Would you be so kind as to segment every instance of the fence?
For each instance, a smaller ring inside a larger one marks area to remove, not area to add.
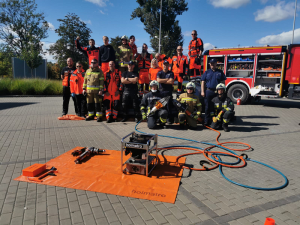
[[[31,69],[26,63],[25,61],[14,57],[12,57],[13,76],[15,78],[37,78],[46,79],[48,78],[47,69],[47,60],[45,59],[42,60],[42,64],[38,67],[32,70]]]

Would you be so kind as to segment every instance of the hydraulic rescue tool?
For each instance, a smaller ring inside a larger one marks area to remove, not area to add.
[[[147,115],[148,118],[151,114],[155,113],[158,109],[159,109],[166,106],[170,98],[170,96],[166,96],[168,97],[165,97],[156,102],[156,104],[150,111]]]
[[[80,164],[81,163],[86,159],[91,156],[94,155],[100,154],[105,152],[105,150],[104,149],[100,149],[93,147],[89,147],[91,148],[83,148],[79,150],[76,150],[71,153],[74,156],[78,156],[79,154],[79,157],[74,161],[76,164]]]
[[[157,164],[158,162],[157,139],[157,135],[149,134],[138,134],[133,132],[122,138],[121,143],[121,171],[124,173],[134,173],[149,176]],[[124,163],[123,162],[124,153],[126,157],[129,153],[131,157]],[[151,154],[153,150],[155,150],[155,154]],[[125,141],[126,138],[128,140],[129,136],[129,141]],[[151,146],[151,141],[153,143]]]
[[[195,115],[197,115],[197,113],[196,112],[192,113],[187,109],[187,105],[184,103],[182,103],[174,99],[173,98],[173,103],[177,108],[179,111],[183,111],[184,112],[190,117],[194,119]],[[203,119],[199,116],[197,119],[198,122],[202,124],[203,124]]]
[[[58,172],[55,170],[58,170],[54,167],[51,168],[51,169],[37,177],[28,177],[28,180],[38,182],[43,182],[43,180],[41,180],[47,176],[51,175],[52,176],[57,176],[54,174]]]

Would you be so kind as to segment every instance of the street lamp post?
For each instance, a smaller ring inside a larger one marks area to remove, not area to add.
[[[293,26],[292,39],[291,43],[292,45],[294,41],[294,37],[295,23],[296,18],[297,4],[297,0],[295,0],[295,6],[294,19]]]
[[[161,25],[162,11],[162,0],[161,0],[160,11],[160,21],[159,36],[159,51],[158,51],[160,54],[161,44]]]

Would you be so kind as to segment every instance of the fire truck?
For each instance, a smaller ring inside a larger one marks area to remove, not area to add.
[[[249,47],[231,48],[213,49],[205,52],[203,58],[203,71],[210,69],[209,62],[212,58],[217,59],[217,67],[223,71],[227,78],[225,82],[228,96],[235,104],[239,98],[242,104],[244,104],[250,99],[259,99],[262,97],[274,98],[283,97],[287,97],[290,99],[300,99],[300,44],[293,44],[295,45],[283,46]]]

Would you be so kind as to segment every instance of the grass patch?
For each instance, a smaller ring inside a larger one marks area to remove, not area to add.
[[[37,79],[15,79],[3,78],[1,79],[0,80],[0,94],[3,95],[62,95],[63,91],[62,81],[53,80]]]

